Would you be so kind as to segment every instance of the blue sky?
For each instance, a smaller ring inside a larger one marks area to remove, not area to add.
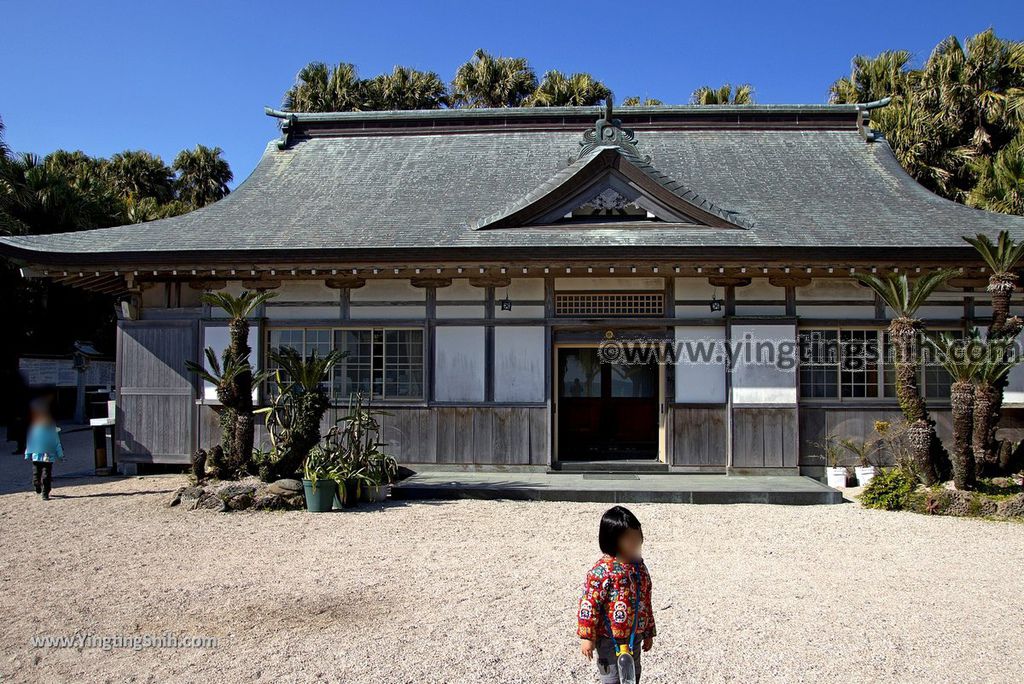
[[[609,2],[505,1],[337,2],[298,1],[200,2],[17,1],[0,0],[0,115],[7,126],[7,143],[16,150],[44,153],[63,147],[105,156],[124,149],[148,148],[169,162],[178,150],[199,143],[222,146],[239,182],[252,170],[276,127],[262,112],[263,105],[277,106],[298,69],[311,60],[354,62],[367,77],[401,64],[437,71],[446,81],[478,46],[503,55],[527,57],[539,74],[548,69],[589,71],[609,85],[619,98],[638,94],[680,104],[701,84],[752,82],[758,102],[824,102],[830,82],[848,72],[852,56],[903,47],[923,60],[936,42],[950,34],[969,35],[993,26],[1001,37],[1024,40],[1024,1],[946,0],[876,3],[818,2]]]

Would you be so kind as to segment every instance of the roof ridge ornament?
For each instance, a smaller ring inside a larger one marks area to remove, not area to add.
[[[600,147],[611,146],[617,147],[626,157],[635,162],[648,163],[652,160],[650,155],[643,155],[639,150],[635,135],[632,129],[622,127],[621,120],[613,118],[613,99],[610,94],[605,100],[605,107],[602,118],[597,119],[593,128],[586,130],[583,134],[583,138],[579,143],[580,148],[575,155],[569,157],[568,162],[571,164],[585,157]]]

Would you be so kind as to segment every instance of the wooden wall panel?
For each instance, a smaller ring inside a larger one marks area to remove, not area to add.
[[[798,462],[799,444],[797,413],[796,409],[784,408],[733,408],[733,468],[789,468],[796,467]]]
[[[877,439],[873,422],[883,420],[896,424],[903,420],[900,410],[887,407],[825,407],[803,406],[800,412],[800,463],[802,467],[820,468],[826,465],[820,445],[828,435],[862,441]],[[949,410],[932,408],[930,412],[935,422],[939,436],[947,446],[951,444],[951,415]],[[856,457],[851,454],[846,454],[844,462],[852,465]],[[890,455],[882,453],[884,463],[892,463]]]
[[[727,464],[727,442],[726,407],[722,405],[709,407],[673,407],[670,412],[672,443],[672,466],[720,466],[724,468]]]
[[[193,321],[123,321],[118,326],[118,394],[116,428],[117,458],[123,462],[146,462],[187,463],[195,446],[194,440],[195,428],[194,379],[185,366],[186,360],[196,360],[198,325]]]
[[[548,424],[546,409],[541,407],[435,407],[431,408],[386,408],[388,415],[383,418],[383,439],[388,445],[389,452],[403,465],[428,464],[476,465],[547,465]]]

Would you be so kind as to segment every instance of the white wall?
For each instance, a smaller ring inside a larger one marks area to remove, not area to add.
[[[731,327],[730,344],[735,356],[732,374],[732,402],[736,404],[748,404],[795,405],[797,401],[797,375],[795,361],[798,355],[796,343],[796,327],[792,324],[736,324]],[[780,368],[778,362],[783,354],[794,365],[790,368]],[[763,351],[759,359],[766,363],[759,363],[758,344],[770,344],[772,351]]]
[[[874,319],[874,292],[852,279],[816,279],[806,286],[795,288],[797,315],[806,318],[831,319]]]
[[[706,278],[674,278],[675,317],[679,318],[696,319],[713,318],[723,318],[725,314],[724,308],[725,288],[720,287],[716,288],[710,285]],[[714,296],[723,302],[722,310],[715,312],[710,311],[710,302]]]
[[[754,278],[749,285],[735,288],[736,308],[736,315],[741,316],[774,315],[785,315],[785,288],[771,285],[766,278]],[[747,304],[746,301],[769,301],[773,304]]]
[[[540,402],[545,400],[544,372],[545,366],[545,328],[541,326],[496,326],[494,340],[495,348],[494,359],[495,363],[494,400],[500,402]]]
[[[207,371],[213,371],[204,351],[208,347],[213,347],[219,364],[222,360],[222,354],[230,343],[228,326],[214,323],[205,325],[203,329],[203,364]],[[254,370],[259,370],[262,365],[262,349],[258,327],[252,324],[249,329],[248,342],[251,349],[249,360]],[[213,384],[203,381],[203,399],[207,401],[217,401],[216,388]],[[257,401],[258,388],[254,387],[253,392],[253,400]]]
[[[444,326],[436,328],[435,349],[435,400],[440,401],[454,402],[463,401],[479,402],[485,399],[485,335],[483,326]]]
[[[675,368],[675,401],[686,403],[724,403],[726,399],[726,366],[723,358],[717,362],[705,363],[690,360],[690,355],[699,360],[701,358],[697,345],[703,345],[703,349],[713,355],[721,353],[725,338],[725,328],[716,326],[675,326],[675,342],[680,351]]]

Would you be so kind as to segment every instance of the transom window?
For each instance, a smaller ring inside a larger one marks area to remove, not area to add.
[[[664,293],[657,293],[630,292],[628,293],[555,293],[555,315],[561,317],[608,317],[631,316],[661,317],[664,313]]]
[[[895,382],[894,350],[888,341],[887,331],[880,329],[829,328],[801,330],[799,334],[800,346],[800,397],[806,399],[830,399],[847,400],[889,398],[896,397]],[[949,374],[928,353],[929,349],[923,345],[919,382],[926,398],[948,399],[951,382]],[[961,336],[962,332],[952,330],[953,336]]]
[[[273,328],[268,331],[268,350],[276,350],[286,346],[291,347],[308,359],[315,349],[318,356],[323,356],[333,349],[345,351],[347,355],[334,369],[330,381],[324,384],[334,403],[343,403],[352,394],[358,392],[373,400],[421,400],[424,395],[424,341],[422,328],[368,328],[364,329],[312,328]],[[267,390],[273,393],[276,388],[270,380]],[[274,364],[268,359],[268,368],[274,370]]]

